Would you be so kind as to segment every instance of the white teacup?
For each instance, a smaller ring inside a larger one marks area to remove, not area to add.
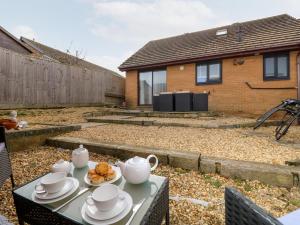
[[[51,173],[41,178],[40,183],[36,185],[35,189],[37,193],[55,193],[61,190],[63,187],[66,181],[66,173],[64,172],[57,172],[55,173]]]
[[[116,204],[117,203],[120,196],[120,190],[118,186],[111,184],[105,184],[101,186],[94,190],[94,192],[87,198],[86,203],[91,206],[96,206],[98,210],[103,211],[108,211],[112,209]]]

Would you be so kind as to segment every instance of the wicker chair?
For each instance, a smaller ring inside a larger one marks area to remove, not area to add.
[[[277,219],[258,206],[239,192],[233,188],[229,188],[225,187],[225,217],[226,225],[298,225],[300,220],[300,210],[297,210],[282,217]]]
[[[11,180],[12,186],[14,189],[15,185],[13,177],[9,156],[8,148],[5,135],[5,128],[2,126],[0,126],[0,188],[9,177]]]
[[[269,214],[250,200],[244,196],[236,190],[232,188],[225,188],[225,217],[226,225],[284,225],[271,215]]]
[[[12,187],[15,187],[14,179],[13,178],[11,166],[10,162],[9,155],[7,148],[5,133],[5,128],[2,126],[0,126],[0,188],[9,177],[11,179]],[[12,224],[8,222],[8,221],[4,216],[0,215],[0,224],[3,225],[12,225]]]

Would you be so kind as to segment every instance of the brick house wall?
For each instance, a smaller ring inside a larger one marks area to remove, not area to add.
[[[263,55],[243,57],[244,61],[243,65],[234,65],[234,58],[222,59],[222,84],[195,85],[195,81],[196,63],[170,66],[167,67],[167,90],[172,92],[175,91],[184,91],[201,92],[205,91],[210,92],[209,99],[209,110],[214,111],[244,112],[248,113],[259,114],[280,103],[281,100],[288,98],[297,98],[297,89],[250,89],[244,82],[248,82],[252,87],[267,88],[297,87],[297,57],[298,51],[292,51],[290,54],[290,80],[263,81]],[[126,88],[125,95],[127,104],[131,108],[137,107],[138,95],[138,70],[134,70],[126,72]],[[180,70],[180,66],[184,66],[184,70]]]

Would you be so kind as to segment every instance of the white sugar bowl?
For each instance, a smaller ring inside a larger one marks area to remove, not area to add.
[[[82,168],[86,166],[87,166],[89,159],[89,153],[87,149],[83,147],[82,143],[77,149],[73,150],[72,155],[72,161],[75,168]]]
[[[70,162],[66,161],[65,161],[62,159],[61,159],[55,163],[52,167],[51,170],[53,173],[60,172],[65,172],[66,174],[70,173],[71,169],[71,165]]]

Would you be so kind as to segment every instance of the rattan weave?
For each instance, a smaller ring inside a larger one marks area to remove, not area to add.
[[[5,134],[5,128],[2,126],[0,126],[0,188],[6,180],[12,176],[12,171],[9,156],[7,149]],[[12,181],[12,182],[14,186],[13,179]]]
[[[244,196],[239,192],[233,188],[228,188],[228,186],[225,190],[225,217],[226,225],[284,225],[278,221],[278,220]]]

